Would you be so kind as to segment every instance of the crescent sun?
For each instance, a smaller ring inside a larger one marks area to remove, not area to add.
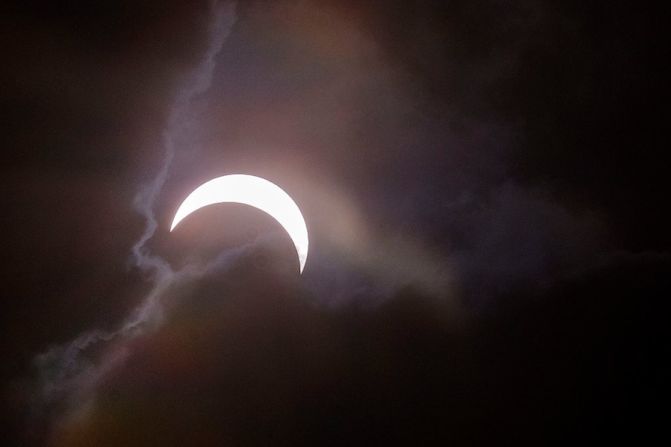
[[[297,251],[299,262],[299,272],[302,273],[306,262],[308,251],[308,234],[305,221],[297,205],[287,193],[274,183],[259,177],[248,175],[236,174],[215,178],[197,187],[180,205],[173,220],[170,230],[171,231],[186,217],[200,208],[217,203],[236,203],[245,204],[256,208],[270,215],[283,227],[290,237]]]

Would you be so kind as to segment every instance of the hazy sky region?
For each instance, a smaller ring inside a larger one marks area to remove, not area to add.
[[[300,0],[254,1],[103,1],[17,2],[1,15],[0,105],[2,113],[3,267],[0,444],[10,446],[433,445],[552,444],[621,441],[643,444],[663,432],[661,402],[667,312],[671,269],[664,107],[666,77],[661,43],[663,19],[652,6],[625,2]],[[277,222],[256,208],[225,203],[199,210],[170,232],[170,224],[181,201],[200,184],[215,177],[235,173],[259,176],[279,185],[299,205],[310,235],[310,252],[301,276],[293,243]]]

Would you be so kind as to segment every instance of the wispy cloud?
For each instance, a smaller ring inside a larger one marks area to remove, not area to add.
[[[102,377],[124,359],[128,342],[161,323],[163,314],[162,300],[171,288],[201,277],[211,270],[221,268],[244,251],[246,247],[223,254],[218,258],[206,265],[188,265],[178,271],[173,270],[167,261],[151,251],[147,244],[155,234],[158,226],[155,211],[157,200],[168,178],[175,155],[188,133],[185,128],[194,100],[209,89],[216,63],[216,59],[236,19],[234,2],[214,2],[210,5],[211,16],[207,46],[200,61],[188,75],[182,87],[176,93],[162,136],[164,156],[158,171],[152,180],[141,188],[134,201],[134,207],[145,220],[144,231],[131,248],[131,262],[148,276],[152,284],[149,292],[142,298],[138,307],[113,331],[93,330],[85,332],[66,344],[55,346],[36,356],[34,360],[37,371],[36,385],[32,403],[35,417],[43,419],[48,424],[76,416],[90,407],[94,400],[96,388]],[[58,414],[59,420],[48,420],[51,414]]]

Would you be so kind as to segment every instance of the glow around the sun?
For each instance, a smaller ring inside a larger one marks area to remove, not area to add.
[[[264,211],[278,221],[287,232],[294,243],[298,255],[301,274],[305,265],[308,252],[308,236],[306,224],[298,207],[288,194],[279,187],[271,182],[256,176],[238,174],[219,177],[209,181],[196,188],[182,203],[177,211],[172,223],[170,232],[188,215],[201,208],[212,204],[229,202],[249,205]]]

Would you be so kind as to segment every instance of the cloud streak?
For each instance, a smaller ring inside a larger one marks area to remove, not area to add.
[[[34,361],[37,371],[35,389],[32,401],[33,416],[44,423],[48,430],[52,424],[78,416],[90,408],[94,398],[96,388],[102,377],[124,359],[127,351],[126,343],[161,323],[163,314],[162,300],[172,287],[187,283],[227,264],[246,250],[247,246],[223,254],[207,265],[188,265],[178,271],[173,270],[167,261],[151,251],[147,244],[153,237],[158,227],[155,211],[157,200],[169,176],[171,167],[180,143],[188,136],[187,124],[194,100],[210,87],[217,57],[236,20],[235,4],[230,2],[211,2],[210,7],[210,19],[207,46],[200,61],[188,75],[181,88],[177,91],[164,129],[161,136],[164,155],[160,168],[154,178],[139,191],[134,200],[134,208],[145,220],[143,232],[131,248],[131,263],[150,278],[151,288],[135,310],[113,331],[93,330],[85,332],[66,344],[55,346],[36,356]],[[58,414],[58,419],[51,417]]]

